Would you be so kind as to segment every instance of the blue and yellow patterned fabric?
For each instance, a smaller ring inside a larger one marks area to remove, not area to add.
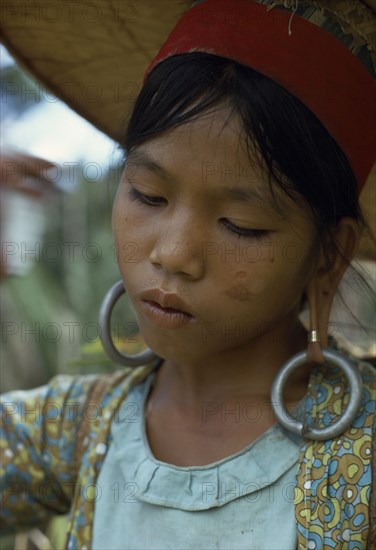
[[[376,426],[376,382],[375,371],[365,363],[358,362],[358,367],[362,375],[363,383],[363,397],[360,412],[350,428],[340,437],[334,440],[320,441],[310,441],[304,445],[295,494],[296,516],[298,527],[299,550],[308,549],[326,549],[359,550],[373,547],[367,544],[369,533],[369,504],[372,482],[372,461],[376,460],[372,453],[372,438],[375,434]],[[307,409],[310,413],[307,424],[315,423],[322,427],[330,425],[338,414],[344,411],[350,395],[338,367],[329,366],[324,369],[315,367],[312,372]]]
[[[145,379],[153,368],[148,366],[134,369],[125,369],[109,376],[57,376],[46,386],[25,392],[12,392],[2,397],[1,460],[2,492],[2,522],[6,529],[35,525],[53,513],[70,513],[66,549],[91,549],[97,480],[111,441],[111,424],[116,412],[132,386]],[[374,543],[370,538],[370,502],[375,491],[371,495],[372,473],[372,436],[375,432],[376,412],[376,377],[374,369],[367,364],[358,362],[358,366],[362,375],[364,386],[362,406],[352,426],[339,439],[326,441],[306,441],[302,447],[295,497],[295,509],[299,549],[338,549],[347,550],[373,548]],[[345,381],[335,367],[329,366],[313,368],[308,391],[312,419],[326,426],[346,406],[348,395]]]

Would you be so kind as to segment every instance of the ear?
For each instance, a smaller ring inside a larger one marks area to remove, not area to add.
[[[308,346],[308,360],[321,363],[325,361],[320,348],[328,346],[328,337],[327,330],[333,299],[343,275],[349,264],[356,252],[360,237],[360,229],[356,219],[346,217],[341,219],[331,236],[330,247],[325,256],[322,248],[316,268],[306,288],[306,294],[310,310],[310,330],[316,330],[318,335],[318,343],[310,343]]]

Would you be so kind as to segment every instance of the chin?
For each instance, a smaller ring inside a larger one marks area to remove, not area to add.
[[[143,337],[148,347],[152,349],[154,353],[162,359],[181,364],[193,363],[201,361],[208,357],[212,356],[217,351],[212,349],[212,347],[206,346],[201,342],[199,346],[196,341],[190,341],[185,338],[178,339],[178,338],[168,335],[152,334],[143,333]]]

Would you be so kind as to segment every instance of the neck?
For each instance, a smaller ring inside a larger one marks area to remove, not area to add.
[[[174,401],[177,407],[191,409],[198,409],[202,407],[202,403],[211,401],[215,402],[248,399],[260,401],[270,400],[271,385],[277,373],[285,361],[296,353],[305,349],[307,338],[305,330],[297,319],[293,323],[276,327],[268,332],[254,338],[243,346],[228,350],[217,355],[201,358],[195,361],[180,363],[167,360],[162,364],[157,375],[155,386],[161,398]],[[308,369],[302,368],[289,384],[286,395],[286,401],[294,401],[305,394],[299,395],[306,386],[308,375]]]

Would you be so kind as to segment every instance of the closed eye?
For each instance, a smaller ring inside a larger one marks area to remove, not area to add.
[[[153,207],[163,205],[161,204],[166,204],[167,200],[162,197],[149,195],[144,194],[140,192],[132,186],[129,189],[129,195],[132,200],[140,203],[144,205],[153,206]]]
[[[269,235],[271,232],[270,230],[262,229],[254,229],[241,227],[234,224],[228,220],[223,217],[220,221],[228,230],[240,237],[243,237],[255,239],[260,239]]]

